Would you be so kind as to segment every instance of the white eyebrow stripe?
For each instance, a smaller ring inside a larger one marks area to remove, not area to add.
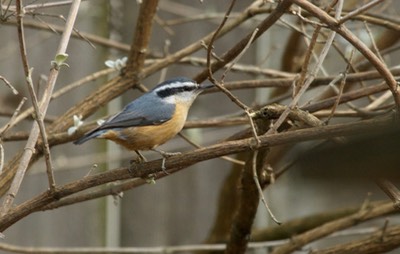
[[[197,87],[197,84],[192,82],[172,82],[174,83],[167,84],[157,88],[153,91],[157,92],[170,89],[174,89],[182,87],[186,87],[191,86],[195,88]]]

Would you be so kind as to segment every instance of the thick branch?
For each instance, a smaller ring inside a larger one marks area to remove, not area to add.
[[[9,210],[7,214],[0,219],[0,231],[3,231],[13,224],[29,214],[39,210],[44,206],[52,202],[80,191],[114,181],[128,179],[134,177],[146,177],[152,173],[156,179],[166,175],[163,173],[159,174],[162,160],[156,160],[137,165],[131,174],[127,167],[108,171],[97,175],[89,176],[71,183],[61,186],[51,193],[45,192],[34,198],[25,202],[18,206]],[[394,125],[399,124],[390,119],[384,120],[367,120],[354,123],[325,126],[292,131],[270,135],[260,136],[260,147],[268,147],[285,144],[296,143],[304,141],[319,139],[327,139],[340,136],[354,135],[367,132],[376,128],[381,130]],[[251,138],[241,140],[225,142],[208,147],[199,149],[166,159],[165,165],[169,172],[172,173],[199,162],[218,157],[250,150],[253,138]]]
[[[230,231],[230,235],[225,253],[245,253],[248,244],[253,223],[257,210],[260,198],[259,193],[253,179],[253,167],[257,168],[258,173],[261,172],[261,168],[263,167],[263,161],[265,157],[264,152],[258,153],[256,160],[258,165],[253,165],[254,161],[253,159],[254,153],[248,153],[248,157],[245,165],[242,171],[241,178],[239,200],[237,210],[233,218]]]
[[[149,44],[151,36],[153,20],[156,13],[158,4],[158,0],[148,0],[142,2],[140,8],[139,15],[136,26],[134,32],[134,36],[133,40],[131,44],[130,53],[126,66],[126,72],[127,78],[133,78],[133,85],[135,85],[140,79],[141,74]]]

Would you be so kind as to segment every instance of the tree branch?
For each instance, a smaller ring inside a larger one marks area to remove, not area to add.
[[[263,167],[264,155],[267,149],[261,149],[262,152],[258,153],[256,160],[253,160],[253,153],[248,153],[248,157],[245,165],[242,170],[240,186],[238,198],[238,206],[232,221],[232,225],[230,231],[230,236],[227,243],[225,253],[245,253],[251,232],[252,225],[256,214],[260,198],[258,190],[253,178],[253,167],[256,167],[258,175]],[[256,165],[252,164],[256,161]]]
[[[14,177],[16,179],[13,183],[13,187],[9,191],[5,199],[1,210],[1,214],[4,215],[9,210],[13,203],[14,198],[18,190],[25,172],[34,153],[34,148],[36,143],[39,136],[39,127],[35,122],[26,145],[26,149],[16,157],[17,159],[14,163],[12,171],[8,168],[8,170],[5,169],[2,173],[4,172],[7,174],[12,173],[8,179],[7,183],[9,183],[14,175],[18,172],[19,175]],[[80,4],[80,0],[75,0],[72,4],[70,10],[67,21],[65,30],[60,41],[59,46],[56,52],[56,56],[63,54],[65,54],[66,50],[78,11]],[[58,75],[60,69],[53,67],[50,72],[47,85],[43,95],[43,97],[39,105],[39,109],[41,114],[45,115],[50,101],[51,95],[55,85]]]
[[[377,230],[377,232],[366,238],[349,242],[350,243],[341,244],[328,248],[320,250],[314,250],[308,253],[313,254],[352,254],[356,253],[369,254],[374,254],[385,253],[395,249],[400,246],[400,226],[397,225]]]
[[[305,0],[292,0],[292,2],[308,11],[308,12],[316,17],[329,26],[328,27],[339,34],[356,48],[357,48],[359,52],[363,54],[383,77],[392,93],[397,106],[398,111],[400,111],[400,94],[398,86],[396,81],[393,76],[384,63],[382,63],[378,57],[357,37],[349,30],[345,26],[340,24],[339,21],[333,18],[328,14],[322,10],[320,8]]]
[[[395,210],[392,203],[388,203],[384,205],[376,205],[369,207],[361,208],[359,212],[331,222],[324,224],[319,227],[310,230],[302,234],[293,237],[291,241],[284,245],[278,247],[273,250],[272,254],[287,254],[292,252],[311,242],[326,236],[332,233],[345,228],[356,225],[360,223],[386,214],[391,213]]]
[[[4,216],[0,218],[0,231],[3,231],[10,226],[29,214],[39,210],[46,205],[83,190],[114,181],[128,179],[134,177],[146,178],[148,175],[152,175],[156,179],[166,176],[160,169],[162,160],[156,160],[136,165],[131,171],[127,168],[120,168],[80,179],[74,182],[60,186],[53,192],[45,192],[32,199],[25,202],[12,209]],[[381,130],[394,125],[397,125],[393,119],[387,119],[383,120],[370,120],[360,121],[356,123],[341,124],[317,127],[304,129],[269,135],[260,136],[260,148],[288,144],[317,139],[327,139],[342,136],[354,135],[376,129]],[[252,138],[242,139],[243,140],[229,141],[199,149],[165,159],[165,165],[169,173],[176,172],[196,163],[218,157],[250,150],[252,146]]]

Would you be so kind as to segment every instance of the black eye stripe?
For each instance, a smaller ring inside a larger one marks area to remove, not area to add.
[[[157,89],[156,92],[159,97],[164,98],[173,95],[183,92],[189,92],[197,89],[197,87],[195,86],[187,86],[187,85],[185,86],[168,87],[160,88],[162,89]]]

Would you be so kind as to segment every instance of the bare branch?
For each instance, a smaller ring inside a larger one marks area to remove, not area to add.
[[[54,197],[60,199],[89,188],[118,180],[128,179],[134,177],[146,177],[151,174],[157,179],[161,177],[165,177],[165,173],[159,169],[163,160],[156,160],[137,165],[133,169],[123,168],[111,170],[106,172],[84,178],[59,187],[53,192],[45,192],[34,198],[25,202],[14,208],[10,209],[8,213],[0,218],[0,232],[4,230],[22,218],[34,212],[39,210],[43,207],[54,202]],[[366,120],[354,123],[343,124],[324,126],[304,129],[269,135],[260,136],[260,147],[268,147],[285,144],[295,143],[304,141],[324,138],[325,139],[341,136],[353,135],[362,132],[370,131],[375,128],[381,129],[392,125],[394,121],[392,118],[383,120]],[[165,165],[169,173],[173,173],[198,162],[226,155],[250,150],[252,137],[241,140],[225,142],[193,151],[170,157],[165,160]],[[135,174],[130,173],[135,171]]]
[[[50,190],[53,191],[55,190],[55,183],[53,171],[53,167],[50,150],[49,144],[48,142],[46,130],[44,124],[44,120],[43,122],[44,117],[39,107],[37,97],[33,87],[32,77],[31,77],[33,69],[31,68],[26,79],[28,84],[28,89],[30,93],[33,106],[34,107],[36,116],[35,117],[37,123],[39,127],[40,133],[42,138],[42,142],[45,159],[46,163],[48,179],[49,183]]]
[[[397,209],[400,209],[400,191],[393,183],[386,179],[382,178],[380,179],[378,179],[377,182],[378,185],[386,194],[392,201],[394,205]]]
[[[356,225],[364,221],[384,215],[393,212],[395,209],[392,204],[386,204],[384,205],[379,205],[363,209],[356,213],[337,220],[335,221],[329,222],[319,227],[310,230],[302,234],[293,237],[292,241],[282,246],[278,247],[273,250],[272,254],[283,254],[290,253],[313,241],[321,238],[341,229],[347,228],[351,226]]]
[[[19,188],[26,170],[28,166],[30,160],[34,152],[34,148],[38,138],[39,134],[39,128],[36,122],[33,126],[31,133],[26,145],[22,158],[20,158],[20,162],[18,168],[15,168],[15,175],[13,183],[8,192],[3,204],[1,211],[1,215],[5,217],[5,215],[12,205],[16,194]],[[57,50],[56,55],[65,54],[66,49],[69,41],[74,22],[76,18],[80,4],[80,0],[75,0],[71,6],[70,11],[65,29],[59,44],[59,48]],[[47,85],[41,102],[40,103],[39,110],[44,116],[47,110],[51,95],[59,72],[59,68],[52,68],[49,77]],[[26,73],[28,73],[29,69],[26,69]]]
[[[349,42],[363,54],[379,72],[385,80],[388,86],[392,93],[394,99],[396,103],[398,110],[400,110],[400,94],[398,86],[396,81],[391,73],[387,68],[373,52],[357,37],[349,30],[343,25],[340,25],[337,20],[333,18],[325,12],[316,6],[305,0],[293,0],[292,2],[296,4],[305,9],[313,15],[329,26],[332,30],[336,32]]]
[[[11,84],[7,79],[0,75],[0,80],[2,80],[12,91],[14,95],[18,95],[19,93]]]
[[[364,5],[359,8],[355,9],[355,10],[350,12],[343,17],[339,19],[339,24],[342,24],[348,20],[364,12],[378,4],[384,1],[382,0],[374,0]]]
[[[370,236],[359,240],[352,241],[348,243],[341,244],[328,248],[320,250],[311,251],[310,254],[333,254],[337,253],[346,254],[360,253],[367,254],[373,254],[384,253],[389,252],[399,247],[400,243],[400,226],[392,226],[377,231]]]

